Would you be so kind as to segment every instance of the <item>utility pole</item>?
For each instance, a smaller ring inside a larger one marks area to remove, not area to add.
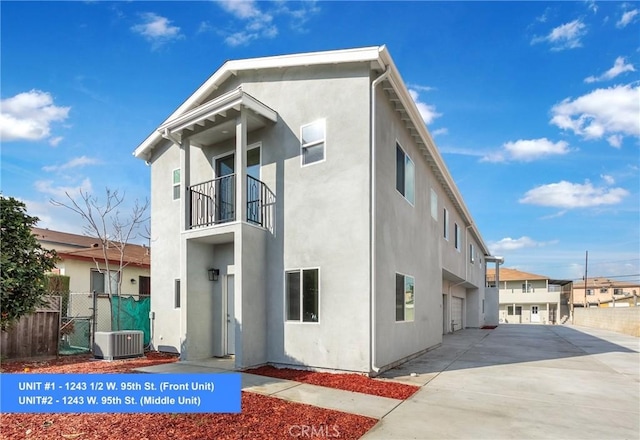
[[[584,307],[587,307],[587,285],[588,265],[588,249],[585,254],[585,266],[584,285],[584,294],[585,292],[584,301]]]

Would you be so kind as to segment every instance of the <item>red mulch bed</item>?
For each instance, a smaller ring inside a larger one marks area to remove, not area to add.
[[[416,386],[374,379],[359,374],[325,373],[291,369],[284,368],[280,369],[270,366],[265,366],[257,368],[251,369],[244,371],[247,373],[273,377],[344,390],[397,399],[404,400],[414,394],[420,388]]]
[[[42,440],[61,439],[96,440],[170,440],[245,439],[312,438],[325,438],[358,439],[378,422],[374,419],[292,402],[257,394],[242,392],[242,412],[238,414],[1,414],[0,419],[0,439]],[[131,373],[133,368],[177,361],[176,356],[157,353],[147,353],[145,358],[111,361],[95,361],[90,355],[72,356],[43,361],[10,362],[2,363],[0,370],[5,373],[25,372],[25,368],[32,373]]]

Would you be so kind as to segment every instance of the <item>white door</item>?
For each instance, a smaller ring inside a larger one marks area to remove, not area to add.
[[[532,306],[531,307],[531,322],[534,323],[538,323],[540,322],[539,307],[540,306],[534,305]]]
[[[231,355],[235,354],[235,327],[236,329],[234,310],[234,275],[227,275],[226,292],[226,336],[226,346],[225,355]]]
[[[463,328],[463,299],[456,297],[451,297],[451,304],[452,312],[451,314],[453,323],[452,326],[452,331],[456,331]]]

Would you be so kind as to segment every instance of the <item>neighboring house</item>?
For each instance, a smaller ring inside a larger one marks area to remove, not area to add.
[[[573,302],[574,307],[625,307],[637,305],[640,301],[640,283],[631,281],[619,281],[601,277],[597,278],[587,278],[586,286],[584,279],[573,281],[573,295],[568,295],[569,303]]]
[[[33,233],[44,248],[56,250],[59,260],[56,264],[57,272],[70,277],[70,293],[87,293],[95,291],[99,293],[108,293],[108,287],[107,282],[111,282],[111,293],[118,293],[118,276],[122,277],[121,289],[120,293],[126,295],[137,294],[150,295],[150,251],[148,247],[132,244],[126,244],[123,263],[124,267],[122,273],[118,272],[120,264],[120,252],[114,248],[110,248],[107,253],[109,264],[109,273],[107,273],[101,241],[94,237],[38,228],[32,228]]]
[[[553,280],[548,277],[508,268],[501,268],[498,284],[499,292],[499,318],[501,323],[556,324],[564,317],[568,318],[568,310],[561,306],[562,292],[570,292],[571,280]],[[490,268],[487,272],[488,282],[493,282],[496,272]]]
[[[497,296],[486,298],[485,271],[489,252],[406,87],[385,46],[227,61],[133,152],[151,166],[152,278],[155,349],[180,352],[182,360],[234,355],[236,367],[243,368],[266,363],[376,373],[440,344],[443,332],[497,323]],[[495,304],[495,312],[485,312],[486,303]]]

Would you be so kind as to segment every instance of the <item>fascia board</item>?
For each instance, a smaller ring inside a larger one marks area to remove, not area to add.
[[[472,225],[473,233],[486,256],[490,253],[479,232],[471,214],[468,210],[464,201],[437,148],[420,114],[418,109],[393,61],[384,47],[380,55],[385,57],[391,70],[390,81],[403,106],[406,109],[413,124],[416,128],[426,148],[440,170],[446,182],[454,196],[456,203],[463,209],[462,213],[470,225]]]

